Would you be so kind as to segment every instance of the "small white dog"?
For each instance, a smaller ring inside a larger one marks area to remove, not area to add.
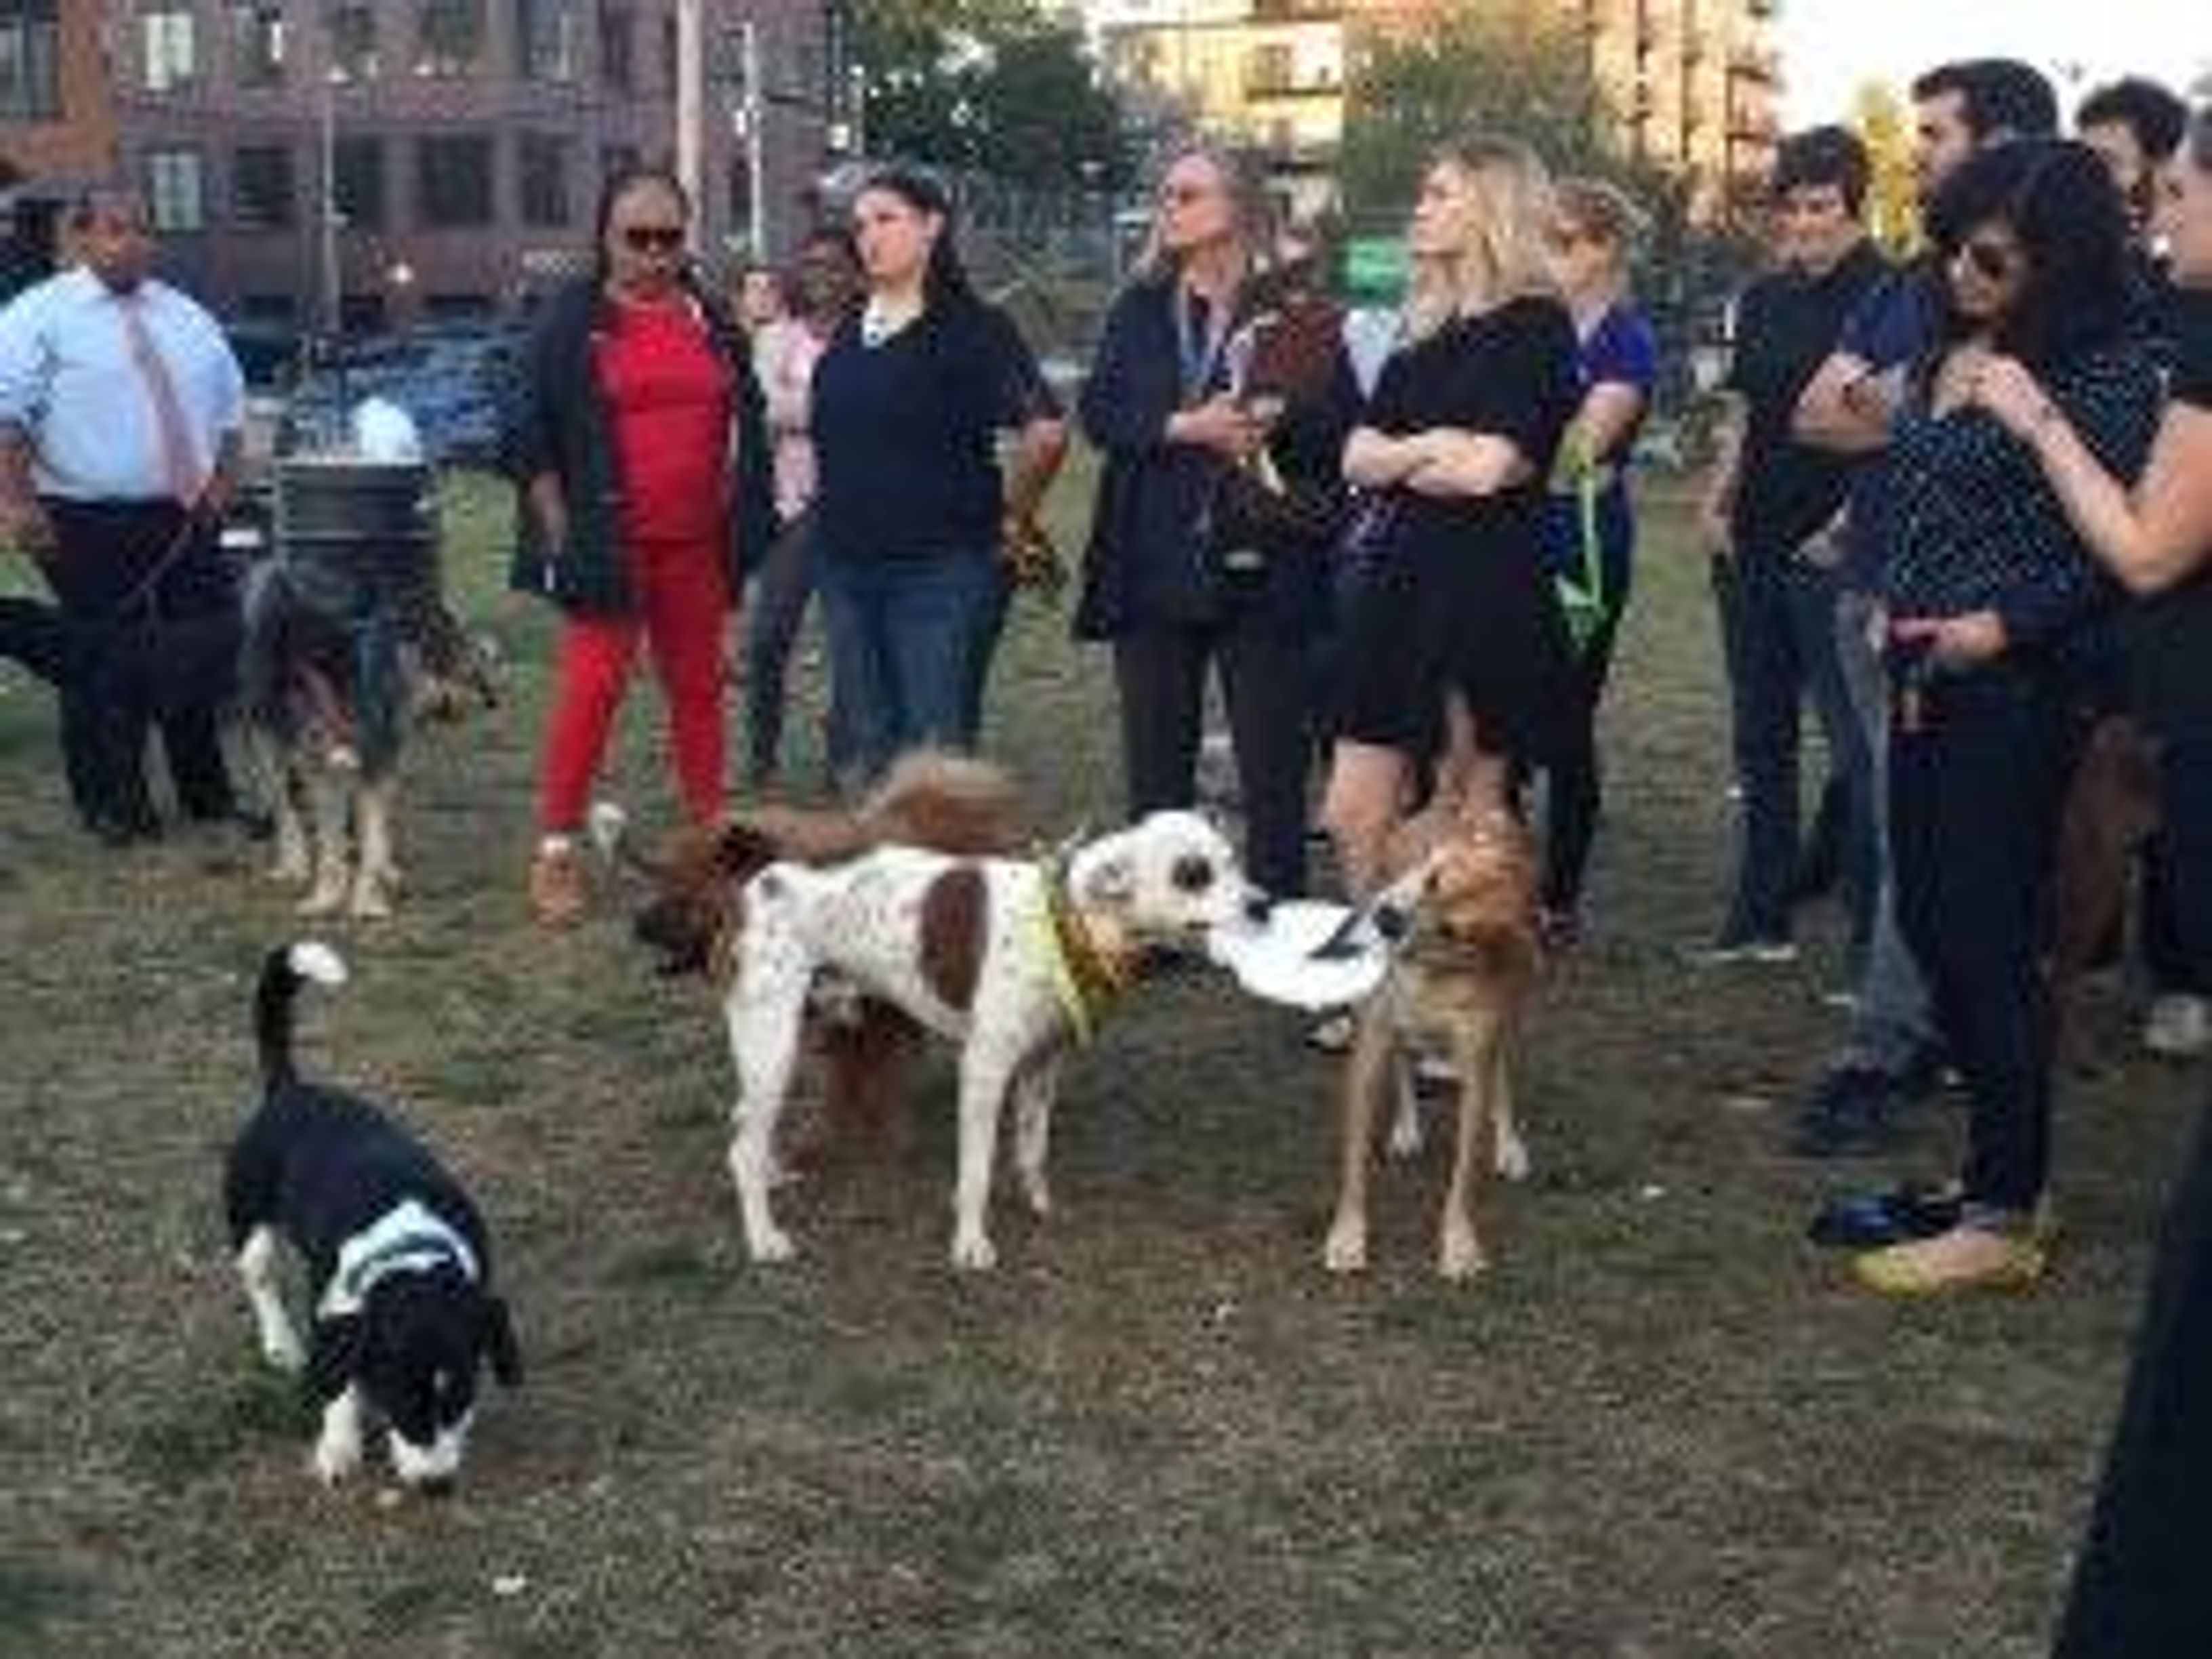
[[[830,868],[779,861],[753,877],[744,891],[744,922],[724,1010],[740,1087],[730,1161],[750,1254],[757,1262],[788,1259],[795,1247],[770,1213],[775,1130],[798,1058],[810,987],[827,975],[886,1003],[960,1047],[956,1223],[951,1253],[955,1267],[986,1270],[996,1261],[985,1222],[1000,1115],[1010,1094],[1017,1104],[1016,1164],[1026,1200],[1040,1216],[1051,1207],[1044,1167],[1058,1066],[1152,947],[1194,945],[1242,916],[1255,901],[1230,844],[1203,817],[1170,811],[1075,848],[1064,862],[967,857],[888,846]]]

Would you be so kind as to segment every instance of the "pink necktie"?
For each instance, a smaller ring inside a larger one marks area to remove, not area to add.
[[[141,313],[141,295],[131,295],[118,297],[127,344],[155,417],[167,495],[181,504],[191,506],[199,496],[202,482],[201,471],[178,392]]]

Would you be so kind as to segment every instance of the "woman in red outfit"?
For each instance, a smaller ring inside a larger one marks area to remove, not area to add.
[[[648,170],[611,179],[599,209],[596,272],[550,298],[532,335],[519,404],[514,458],[526,501],[517,585],[550,597],[565,611],[539,792],[539,840],[528,884],[532,909],[541,925],[566,926],[581,918],[586,898],[577,838],[594,779],[641,645],[647,646],[664,691],[678,781],[688,812],[702,822],[723,810],[725,772],[723,629],[746,559],[766,544],[771,496],[760,396],[742,339],[726,313],[694,282],[687,247],[690,203],[674,178]]]

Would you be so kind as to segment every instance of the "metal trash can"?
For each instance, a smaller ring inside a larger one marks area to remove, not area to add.
[[[342,453],[296,453],[276,462],[275,513],[276,550],[303,594],[333,615],[353,616],[380,608],[396,611],[406,634],[441,602],[440,527],[435,473],[424,463],[372,461]]]

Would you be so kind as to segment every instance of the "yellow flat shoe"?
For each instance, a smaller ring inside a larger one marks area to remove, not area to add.
[[[1963,1225],[1933,1237],[1866,1253],[1856,1258],[1852,1268],[1861,1285],[1881,1295],[1901,1297],[1929,1297],[1974,1291],[2021,1291],[2031,1287],[2041,1279],[2047,1265],[2047,1251],[2036,1239]]]

